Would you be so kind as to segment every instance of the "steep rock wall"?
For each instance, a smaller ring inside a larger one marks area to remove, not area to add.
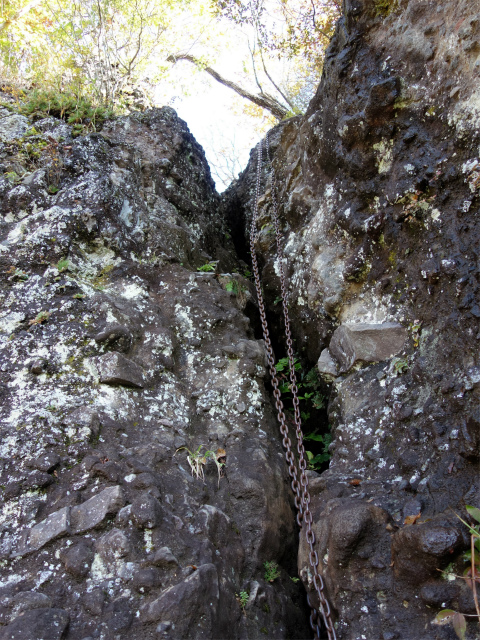
[[[1,475],[0,548],[0,636],[1,640],[160,638],[300,638],[308,636],[303,599],[289,576],[295,574],[296,533],[282,449],[264,383],[265,369],[262,343],[255,339],[245,310],[255,305],[247,279],[229,272],[238,262],[227,240],[208,166],[202,150],[172,109],[164,108],[106,123],[102,132],[73,138],[69,126],[50,117],[33,123],[6,108],[0,114],[1,209],[0,226],[0,471]],[[197,455],[200,478],[190,472],[186,447],[192,452],[211,450],[224,468]],[[274,585],[264,579],[264,562],[279,562],[281,575]],[[220,275],[195,270],[215,257]],[[238,601],[244,591],[249,601]]]
[[[282,221],[289,288],[288,301],[299,356],[311,365],[318,361],[323,378],[330,383],[329,418],[333,436],[331,467],[321,475],[311,472],[312,501],[321,567],[336,618],[339,639],[456,639],[453,627],[432,624],[436,614],[444,607],[474,615],[473,593],[464,579],[454,579],[467,568],[463,555],[471,541],[457,515],[468,520],[465,505],[479,505],[480,384],[479,331],[480,76],[480,25],[477,1],[456,2],[345,0],[343,14],[327,53],[322,81],[305,117],[292,118],[270,132]],[[276,302],[279,284],[270,213],[272,185],[268,165],[264,162],[258,249],[263,257],[263,280],[274,334],[281,335],[281,319]],[[255,189],[256,156],[253,152],[248,168],[225,195],[225,216],[232,227],[248,229]],[[307,553],[302,541],[297,562],[306,587],[310,587]],[[466,638],[477,638],[478,624],[469,621]],[[236,235],[237,250],[242,253],[246,243]]]

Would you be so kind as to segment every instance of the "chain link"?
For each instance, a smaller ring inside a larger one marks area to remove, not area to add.
[[[258,234],[257,227],[258,207],[261,185],[262,151],[263,142],[259,143],[257,153],[257,165],[255,199],[250,230],[250,251],[267,358],[281,433],[283,437],[282,443],[284,448],[296,507],[298,524],[305,533],[306,541],[309,547],[309,562],[313,578],[313,582],[319,601],[321,616],[326,627],[329,640],[337,640],[329,604],[325,596],[324,582],[318,570],[318,556],[314,548],[315,536],[312,526],[312,515],[310,509],[310,497],[306,472],[307,467],[304,446],[295,369],[295,362],[287,302],[287,291],[282,243],[277,206],[275,175],[270,157],[269,137],[267,132],[266,141],[267,160],[270,164],[272,180],[271,194],[272,200],[272,216],[275,230],[277,257],[280,273],[280,283],[290,377],[290,388],[293,396],[294,418],[298,457],[298,469],[294,456],[287,426],[275,363],[275,359],[270,338],[255,246]],[[307,595],[308,603],[311,609],[310,625],[314,633],[314,640],[320,640],[320,619],[317,610]]]

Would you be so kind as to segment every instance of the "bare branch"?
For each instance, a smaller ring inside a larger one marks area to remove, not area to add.
[[[252,62],[252,66],[256,83],[261,93],[262,92],[263,94],[263,89],[258,79],[256,70],[256,66],[254,57],[255,51],[256,42],[254,42],[254,49],[252,53],[252,51],[249,40],[247,40],[249,50],[251,57]]]
[[[288,113],[288,109],[273,97],[265,93],[253,94],[232,81],[225,79],[217,72],[212,68],[208,66],[204,66],[200,60],[189,54],[176,54],[168,57],[167,61],[174,63],[180,60],[186,60],[204,70],[218,82],[234,91],[242,97],[267,110],[276,118],[279,120],[283,119]]]
[[[291,101],[277,85],[272,78],[268,72],[265,63],[262,50],[261,45],[259,45],[260,52],[263,68],[265,73],[267,77],[270,81],[271,83],[284,99],[291,108],[292,110],[296,110],[294,105]]]

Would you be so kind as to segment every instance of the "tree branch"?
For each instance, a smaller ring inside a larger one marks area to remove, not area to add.
[[[261,46],[261,44],[259,44],[259,48],[263,67],[265,73],[267,77],[275,88],[291,108],[294,112],[295,111],[295,107],[294,105],[280,88],[279,88],[270,75],[267,70],[265,63]]]
[[[234,82],[224,78],[212,68],[208,66],[204,66],[200,60],[189,54],[177,54],[168,56],[167,61],[175,63],[180,60],[186,60],[193,64],[202,68],[219,83],[235,91],[238,95],[269,111],[275,117],[279,120],[283,119],[288,114],[288,109],[273,97],[265,93],[253,94],[244,89]]]

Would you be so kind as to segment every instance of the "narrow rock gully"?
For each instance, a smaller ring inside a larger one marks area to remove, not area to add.
[[[256,177],[255,149],[246,169],[221,197],[216,192],[203,151],[171,107],[155,109],[106,122],[100,131],[74,135],[70,126],[50,116],[28,119],[3,95],[0,127],[0,640],[240,640],[312,638],[304,592],[313,592],[307,545],[297,531],[287,466],[273,406],[247,248]],[[437,615],[447,608],[465,617],[465,640],[479,638],[473,587],[479,581],[466,578],[475,508],[480,508],[479,463],[480,430],[479,289],[480,118],[478,1],[343,0],[343,13],[327,51],[321,84],[305,115],[284,120],[270,132],[288,285],[287,297],[300,379],[306,432],[332,441],[306,440],[318,467],[308,471],[316,549],[338,640],[456,640],[452,617],[439,625]],[[268,317],[277,359],[286,356],[279,304],[279,282],[271,215],[271,172],[263,163],[257,246]]]

